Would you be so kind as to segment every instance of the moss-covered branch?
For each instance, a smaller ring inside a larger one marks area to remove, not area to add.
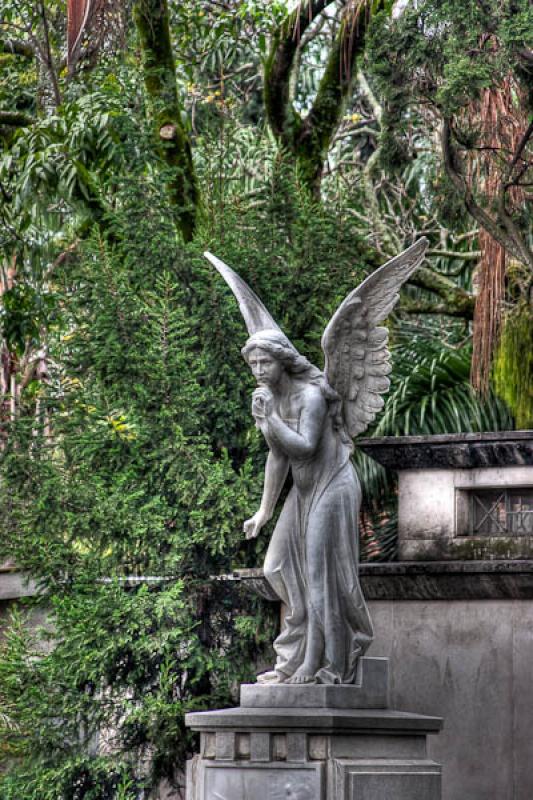
[[[459,319],[471,320],[472,316],[466,313],[459,308],[440,302],[433,302],[430,300],[416,300],[409,298],[402,298],[398,309],[402,312],[410,314],[439,315],[444,315]]]
[[[194,234],[199,196],[191,149],[190,139],[182,121],[182,111],[177,92],[175,73],[175,65],[170,36],[168,7],[167,0],[136,0],[134,7],[134,17],[141,48],[148,111],[153,122],[156,145],[170,172],[168,187],[171,203],[174,209],[177,225],[186,241],[190,241]]]
[[[308,116],[303,120],[292,104],[291,87],[297,78],[294,73],[298,66],[297,53],[302,33],[312,21],[329,3],[303,3],[282,25],[274,34],[269,55],[265,67],[264,101],[269,124],[279,144],[291,154],[296,162],[301,182],[316,196],[319,191],[323,166],[330,144],[342,118],[345,105],[352,91],[356,73],[356,63],[364,48],[367,31],[372,15],[385,7],[385,0],[358,0],[346,7],[336,39],[332,46],[314,104]]]
[[[300,117],[292,105],[291,96],[291,86],[295,78],[294,73],[298,66],[297,53],[302,36],[312,22],[329,4],[332,0],[309,0],[302,3],[293,11],[273,34],[270,50],[264,69],[264,102],[267,118],[273,134],[281,145],[292,150],[295,136],[295,129],[299,129]]]
[[[346,103],[351,95],[356,75],[356,63],[364,48],[365,40],[372,13],[381,10],[385,4],[379,0],[362,0],[354,6],[349,5],[341,23],[340,30],[332,47],[313,107],[300,130],[297,139],[297,155],[300,173],[305,183],[316,195],[319,190],[323,165],[332,139],[342,119]]]
[[[441,302],[437,303],[413,301],[406,298],[402,300],[402,309],[418,313],[442,313],[450,316],[459,317],[469,320],[473,319],[475,300],[474,296],[454,283],[443,275],[427,267],[420,267],[408,281],[412,285],[430,291],[436,295]]]
[[[35,50],[33,45],[29,42],[20,40],[3,37],[0,36],[0,53],[16,55],[28,58],[33,58],[35,55]]]

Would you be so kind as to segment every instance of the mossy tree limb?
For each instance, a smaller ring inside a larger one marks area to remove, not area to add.
[[[403,310],[419,313],[440,313],[472,321],[474,315],[475,299],[474,295],[458,286],[446,276],[427,267],[421,267],[410,277],[409,284],[430,291],[436,295],[441,302],[431,305],[431,303],[421,304],[414,303],[406,299],[403,306]]]
[[[6,111],[0,110],[0,125],[8,126],[16,128],[23,127],[27,127],[35,123],[35,118],[30,115],[20,111]]]
[[[0,53],[2,53],[21,56],[27,58],[34,58],[35,54],[35,47],[29,42],[0,36]]]
[[[329,4],[330,0],[304,1],[293,11],[273,34],[269,55],[266,60],[264,73],[264,100],[267,117],[274,136],[282,146],[292,149],[294,138],[294,129],[299,127],[301,120],[292,103],[291,90],[293,83],[293,73],[298,67],[297,55],[301,37],[313,21]]]
[[[168,187],[170,201],[174,209],[177,226],[186,241],[191,241],[195,229],[199,195],[192,155],[190,138],[182,122],[182,110],[177,91],[175,73],[175,63],[170,38],[168,0],[136,0],[134,7],[134,18],[141,49],[148,112],[152,120],[157,147],[170,172]]]
[[[302,35],[316,17],[328,6],[329,2],[304,2],[283,23],[274,34],[265,67],[264,96],[265,108],[270,127],[279,144],[295,161],[301,182],[315,197],[319,194],[323,165],[332,139],[341,121],[345,105],[352,92],[356,74],[356,63],[364,48],[367,30],[373,14],[385,8],[387,0],[356,0],[347,4],[337,36],[331,48],[322,79],[313,105],[307,117],[303,119],[292,104],[291,87],[296,83],[299,59],[297,55]]]

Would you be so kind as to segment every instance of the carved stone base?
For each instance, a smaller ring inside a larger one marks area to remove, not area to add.
[[[244,698],[251,705],[237,708],[188,714],[185,721],[191,729],[200,732],[200,754],[188,762],[187,783],[187,800],[385,800],[441,800],[441,767],[427,757],[426,735],[440,731],[442,719],[381,708],[339,708],[332,705],[341,695],[324,695],[330,702],[329,707],[311,707],[317,698],[316,690],[362,690],[358,687],[290,686],[242,687]],[[266,690],[298,690],[299,706],[262,708],[256,701],[251,707],[254,687],[259,693],[255,697],[261,699]],[[386,675],[378,659],[367,659],[367,675]]]
[[[252,708],[356,708],[387,708],[389,704],[389,688],[388,659],[363,657],[359,661],[358,673],[356,683],[352,685],[328,685],[322,684],[306,685],[278,684],[241,684],[240,699],[241,707]]]

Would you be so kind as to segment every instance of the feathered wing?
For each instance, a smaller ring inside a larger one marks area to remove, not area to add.
[[[250,336],[260,331],[268,329],[273,330],[281,330],[262,302],[244,280],[227,265],[214,255],[206,251],[204,255],[217,270],[231,289],[237,300]]]
[[[390,382],[387,376],[391,370],[387,328],[377,325],[387,317],[398,301],[400,288],[422,262],[428,244],[427,239],[421,238],[416,243],[375,271],[357,288],[346,297],[329,322],[322,337],[322,346],[325,356],[325,374],[329,383],[338,393],[342,400],[343,417],[347,432],[353,437],[363,432],[373,420],[384,404],[383,394],[389,390]]]

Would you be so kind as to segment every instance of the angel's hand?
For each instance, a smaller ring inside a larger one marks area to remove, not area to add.
[[[253,392],[252,401],[252,414],[257,421],[265,419],[271,415],[274,409],[273,393],[267,387],[259,387]]]
[[[243,528],[247,540],[255,538],[258,536],[262,528],[268,521],[269,517],[260,510],[255,515],[244,523]]]

